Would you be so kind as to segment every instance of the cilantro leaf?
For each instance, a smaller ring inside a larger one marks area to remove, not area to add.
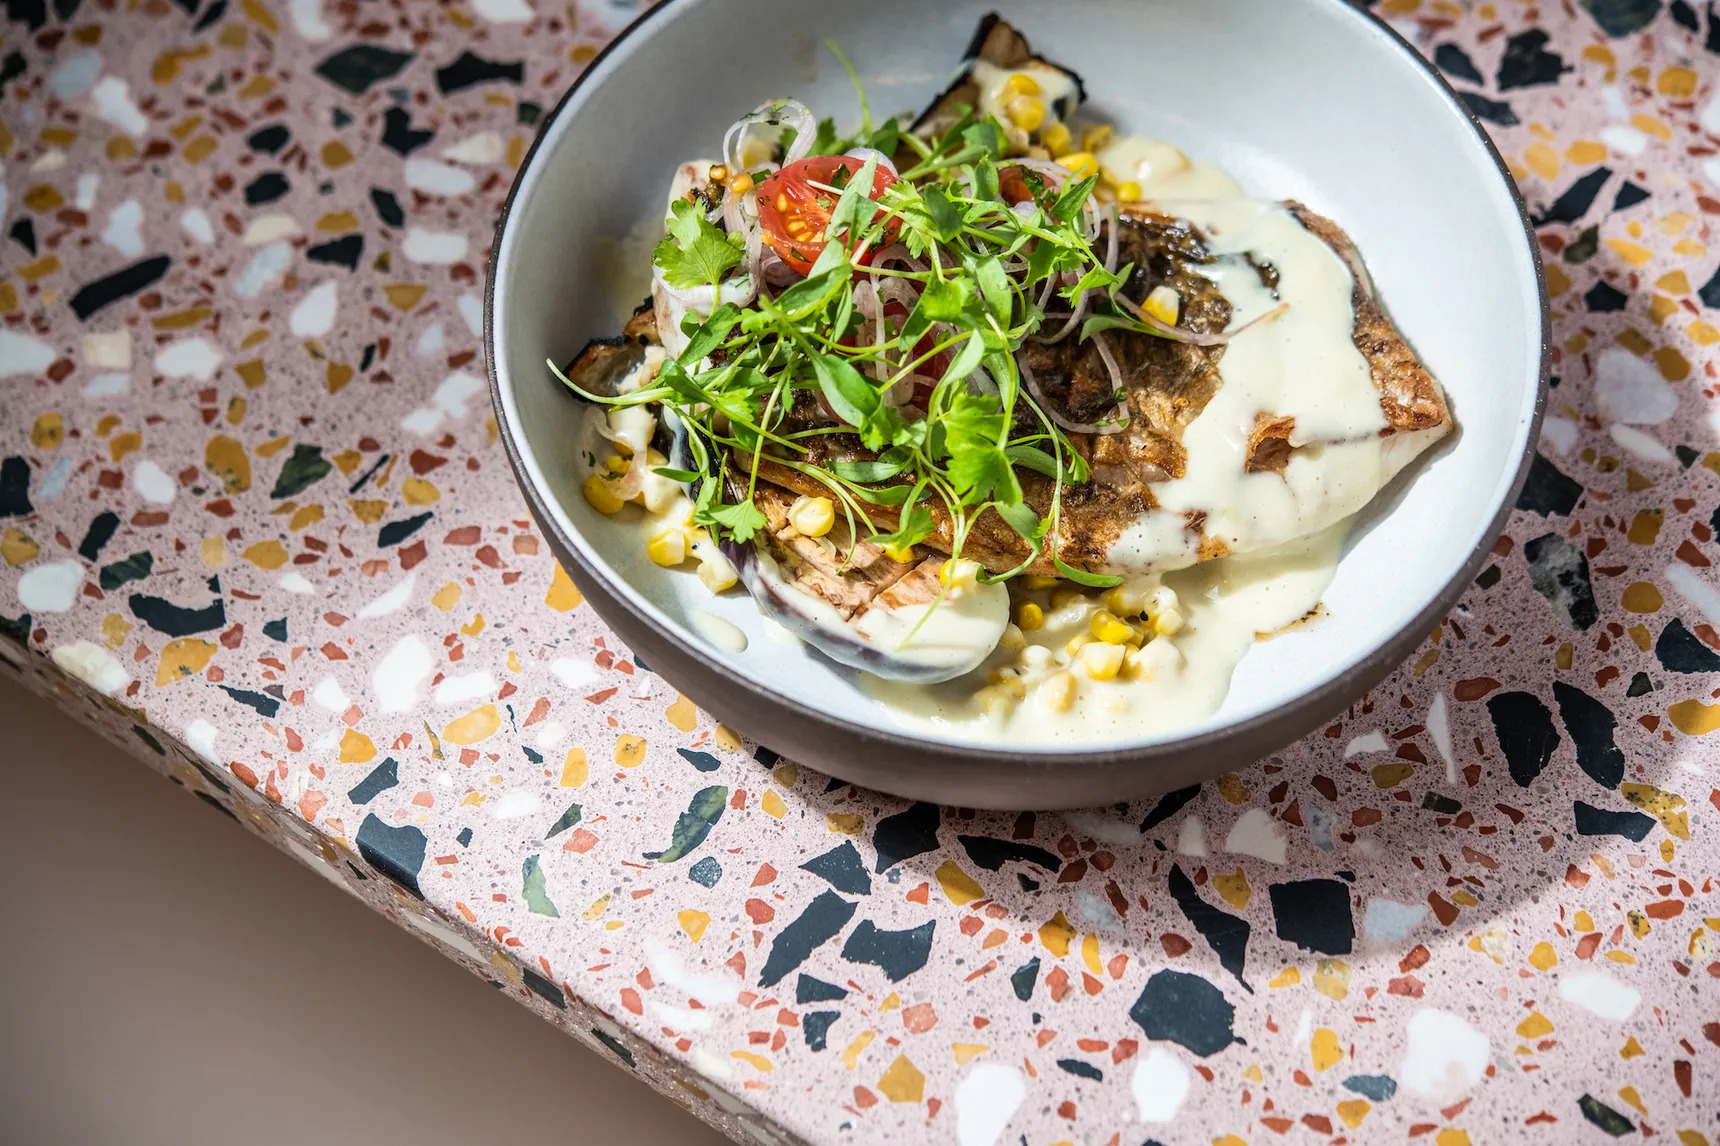
[[[957,392],[940,423],[944,433],[944,444],[949,456],[947,471],[956,491],[977,501],[985,499],[996,491],[999,500],[1014,503],[1021,501],[1020,488],[1001,443],[1006,436],[1007,422],[994,397]]]
[[[696,517],[701,524],[721,526],[735,541],[743,543],[750,541],[755,534],[767,525],[767,519],[752,501],[748,501],[733,505],[724,505],[704,508]]]
[[[864,428],[879,408],[880,400],[876,387],[843,358],[827,354],[812,354],[812,360],[819,389],[830,408],[842,421],[855,428]]]
[[[1081,209],[1098,183],[1098,176],[1094,175],[1067,186],[1049,208],[1049,214],[1063,222],[1070,222]]]
[[[1124,578],[1115,576],[1089,573],[1066,564],[1059,556],[1053,555],[1054,565],[1060,575],[1066,579],[1088,587],[1101,588],[1108,588],[1121,584]]]
[[[952,203],[941,187],[931,184],[923,190],[921,197],[932,223],[933,231],[940,240],[948,243],[960,233],[963,223],[963,216]]]
[[[652,259],[670,285],[679,289],[718,284],[727,273],[742,260],[742,255],[724,232],[707,221],[701,208],[686,200],[676,200],[668,226],[668,234],[657,244]]]
[[[683,367],[689,367],[698,363],[726,339],[729,333],[740,320],[740,311],[731,304],[725,303],[715,310],[707,320],[691,333],[687,347],[677,359]]]

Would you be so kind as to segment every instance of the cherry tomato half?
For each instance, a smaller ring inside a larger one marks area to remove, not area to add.
[[[825,246],[824,235],[839,196],[815,184],[841,186],[864,166],[863,159],[838,155],[809,157],[786,165],[759,184],[757,202],[764,239],[789,266],[803,275],[809,272]],[[877,168],[870,197],[875,200],[898,179],[886,167]],[[882,246],[895,239],[896,227],[888,227]]]

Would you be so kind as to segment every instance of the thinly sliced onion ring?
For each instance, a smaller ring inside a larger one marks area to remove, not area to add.
[[[1017,360],[1023,384],[1038,404],[1041,410],[1057,424],[1067,432],[1099,435],[1112,434],[1122,431],[1122,426],[1102,426],[1096,423],[1084,423],[1075,421],[1060,413],[1042,390],[1030,367],[1018,353]]]

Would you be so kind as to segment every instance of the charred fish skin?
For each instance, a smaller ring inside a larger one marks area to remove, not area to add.
[[[659,344],[652,300],[648,300],[635,310],[619,336],[591,339],[563,370],[565,378],[584,393],[605,397],[617,397],[620,384],[643,363],[649,346]]]

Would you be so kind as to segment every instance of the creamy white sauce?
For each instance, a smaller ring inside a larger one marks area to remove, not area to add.
[[[1115,572],[1176,568],[1196,562],[1200,537],[1184,528],[1187,513],[1205,512],[1204,535],[1241,554],[1311,534],[1356,513],[1388,480],[1379,434],[1387,426],[1367,362],[1353,344],[1353,278],[1345,262],[1278,203],[1236,198],[1161,203],[1166,211],[1191,221],[1207,235],[1210,248],[1221,257],[1206,271],[1233,306],[1233,330],[1285,303],[1289,307],[1270,320],[1244,330],[1229,343],[1218,365],[1223,385],[1183,434],[1188,464],[1183,477],[1151,486],[1161,508],[1122,534],[1108,555]],[[1298,447],[1283,474],[1245,471],[1249,433],[1261,416],[1295,418],[1291,444]],[[1242,254],[1271,263],[1279,275],[1276,299]]]
[[[689,617],[693,625],[705,639],[723,650],[735,653],[744,652],[748,646],[748,639],[744,631],[727,619],[701,609],[689,610]]]
[[[1105,174],[1116,185],[1132,182],[1140,184],[1142,199],[1199,199],[1240,197],[1244,192],[1228,173],[1212,164],[1190,158],[1168,143],[1140,137],[1115,136],[1110,143],[1094,154]]]
[[[1092,680],[1066,648],[1070,638],[1086,633],[1101,602],[1087,594],[1057,609],[1046,608],[1044,626],[1029,634],[1026,649],[999,649],[979,671],[941,685],[911,685],[862,675],[862,687],[901,722],[949,736],[1014,744],[1094,744],[1163,735],[1199,723],[1221,706],[1233,671],[1255,639],[1294,624],[1315,609],[1332,579],[1348,523],[1269,551],[1207,563],[1165,575],[1163,584],[1177,593],[1187,622],[1174,637],[1159,636],[1143,647],[1145,667],[1110,680]],[[1017,703],[985,709],[975,695],[995,669],[1024,663],[1040,661],[1039,668],[1018,669],[1027,695]],[[1044,703],[1040,685],[1059,671],[1075,677],[1074,700],[1065,711]],[[1048,595],[1042,591],[1031,596],[1042,603]]]

